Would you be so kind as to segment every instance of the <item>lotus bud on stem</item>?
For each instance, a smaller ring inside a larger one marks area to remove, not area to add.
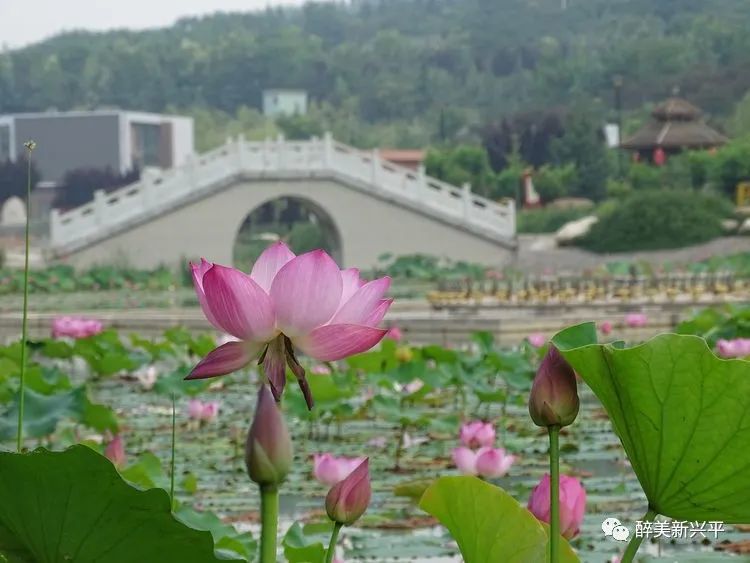
[[[285,479],[290,469],[293,457],[291,439],[283,417],[269,387],[265,384],[260,387],[254,418],[246,442],[245,458],[247,470],[251,480],[259,485],[261,497],[261,524],[260,559],[261,563],[275,563],[279,506],[278,487]]]
[[[326,563],[332,563],[339,532],[341,527],[350,525],[357,521],[367,509],[371,499],[371,488],[369,472],[369,460],[367,458],[343,480],[333,486],[327,494],[325,505],[328,516],[335,523],[328,549],[326,555]]]
[[[578,397],[575,373],[573,369],[554,346],[551,344],[535,376],[529,398],[529,414],[536,425],[547,428],[549,439],[550,481],[550,562],[555,563],[559,561],[560,515],[559,498],[559,435],[560,429],[573,423],[577,416],[580,402]]]

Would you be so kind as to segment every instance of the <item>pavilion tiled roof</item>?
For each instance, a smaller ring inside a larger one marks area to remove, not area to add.
[[[710,148],[722,145],[727,142],[728,138],[710,127],[702,119],[700,110],[685,100],[678,98],[670,98],[657,106],[652,113],[652,118],[633,135],[621,143],[622,148],[638,150],[661,148],[668,149],[679,149]]]

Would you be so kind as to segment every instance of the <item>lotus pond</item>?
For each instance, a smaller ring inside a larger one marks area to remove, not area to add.
[[[215,335],[196,335],[178,327],[153,340],[109,330],[81,338],[49,338],[30,343],[30,361],[26,376],[24,427],[26,449],[42,446],[56,452],[81,443],[59,455],[40,450],[22,464],[8,452],[0,459],[0,561],[62,561],[60,547],[66,508],[107,498],[108,503],[154,511],[174,486],[173,514],[191,528],[210,531],[213,543],[207,553],[203,536],[125,510],[118,524],[92,520],[66,529],[67,534],[80,535],[79,545],[105,545],[98,557],[72,557],[74,561],[152,561],[137,554],[156,545],[173,554],[163,561],[256,560],[260,496],[245,470],[244,442],[255,404],[257,370],[247,369],[219,379],[183,381],[193,365],[217,345]],[[502,515],[494,513],[506,499],[467,493],[462,507],[461,484],[443,500],[453,513],[468,515],[451,523],[421,495],[440,478],[459,474],[453,458],[462,424],[474,420],[489,422],[496,432],[495,443],[517,458],[503,477],[487,479],[524,504],[548,467],[546,433],[531,422],[527,404],[532,381],[548,345],[535,347],[527,340],[512,348],[499,348],[487,333],[476,333],[470,347],[450,349],[386,339],[375,349],[335,363],[310,363],[301,357],[316,404],[310,412],[297,385],[290,385],[281,404],[293,438],[294,461],[280,498],[280,555],[291,562],[321,562],[332,526],[323,507],[328,487],[315,479],[314,454],[354,457],[369,455],[373,497],[368,510],[355,526],[342,529],[337,556],[342,561],[460,561],[459,544],[465,561],[536,561],[520,555],[499,556],[490,548],[501,532],[486,533],[488,524],[503,529]],[[740,524],[750,508],[750,432],[744,417],[750,404],[749,366],[744,359],[720,360],[710,351],[720,342],[750,336],[750,309],[705,310],[677,330],[707,338],[667,335],[635,347],[593,344],[593,326],[575,326],[552,340],[585,381],[579,381],[580,415],[560,433],[561,473],[580,479],[587,494],[585,518],[570,544],[582,562],[609,562],[622,554],[625,544],[603,534],[602,521],[616,517],[632,532],[651,502],[678,521],[726,521],[723,531],[679,538],[664,534],[642,544],[638,561],[686,561],[749,560],[750,530]],[[1,448],[12,451],[17,430],[20,342],[0,348]],[[102,456],[89,456],[90,449],[109,454],[123,479],[139,489],[163,488],[150,505],[108,472],[113,466]],[[128,550],[117,559],[110,550]],[[466,487],[483,486],[475,477]]]

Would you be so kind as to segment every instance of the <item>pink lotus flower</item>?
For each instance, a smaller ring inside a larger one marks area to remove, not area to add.
[[[724,358],[741,358],[750,355],[750,338],[736,338],[731,340],[721,339],[717,341],[716,347],[718,355]]]
[[[314,454],[314,467],[313,472],[316,479],[322,483],[331,486],[343,480],[357,467],[367,458],[363,457],[353,458],[343,457],[335,457],[327,452],[322,454]]]
[[[560,475],[560,532],[567,540],[575,537],[578,533],[584,516],[586,500],[586,493],[580,481],[572,476]],[[538,485],[534,488],[529,499],[527,508],[540,520],[549,524],[550,520],[550,488],[551,482],[549,474],[545,474]]]
[[[629,327],[634,328],[638,328],[643,327],[647,325],[648,320],[647,316],[643,313],[630,313],[625,316],[625,324]]]
[[[188,415],[191,419],[203,422],[210,422],[217,418],[219,410],[219,401],[210,401],[204,402],[197,399],[191,399],[188,404]]]
[[[89,337],[97,334],[103,331],[103,325],[99,320],[82,317],[70,316],[61,316],[55,318],[52,322],[52,338],[68,337],[76,339]]]
[[[286,380],[285,371],[288,364],[296,377],[310,409],[313,402],[305,377],[305,371],[296,359],[295,347],[320,362],[333,361],[368,350],[382,339],[387,331],[377,328],[393,300],[382,298],[390,285],[390,278],[386,277],[365,283],[360,277],[357,269],[340,270],[331,257],[320,249],[296,257],[284,243],[278,242],[266,249],[255,263],[250,274],[202,260],[199,265],[191,265],[196,292],[204,314],[215,327],[239,339],[219,346],[199,362],[189,375],[188,379],[208,378],[231,373],[255,361],[259,355],[276,400],[280,400]]]
[[[482,421],[473,421],[462,425],[460,431],[460,441],[466,446],[473,449],[479,447],[492,446],[495,440],[496,434],[494,427],[491,423],[486,423]]]
[[[453,450],[453,460],[460,472],[467,475],[478,475],[487,478],[496,478],[504,476],[516,460],[516,456],[509,454],[502,448],[483,447],[475,451],[465,447],[460,447]]]
[[[599,328],[600,332],[604,335],[608,335],[612,332],[613,326],[611,321],[605,320],[606,321],[602,321],[599,325]]]
[[[122,467],[127,463],[127,459],[124,447],[124,442],[122,436],[118,433],[107,445],[104,451],[104,455],[118,468]]]
[[[528,342],[534,347],[538,348],[543,346],[547,341],[547,339],[545,335],[541,333],[532,333],[527,336]]]
[[[402,330],[398,326],[394,326],[389,329],[385,336],[387,338],[393,340],[397,342],[402,340],[403,336]]]

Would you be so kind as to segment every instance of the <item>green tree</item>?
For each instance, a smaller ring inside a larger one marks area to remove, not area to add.
[[[609,156],[604,140],[601,123],[589,114],[578,111],[568,116],[565,123],[565,131],[562,137],[552,141],[552,153],[559,164],[569,163],[574,165],[578,176],[578,183],[572,187],[571,194],[597,200],[603,199],[606,195],[606,183],[610,170]]]

